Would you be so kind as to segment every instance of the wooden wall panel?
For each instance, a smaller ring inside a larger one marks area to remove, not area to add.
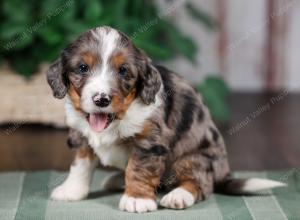
[[[289,21],[295,1],[285,0],[287,1],[277,0],[268,0],[267,3],[266,19],[269,19],[268,25],[266,31],[267,35],[266,40],[265,56],[266,64],[266,74],[265,89],[269,91],[275,91],[284,89],[285,87],[286,76],[288,75],[288,70],[286,65],[287,61],[286,51],[287,49],[287,37],[290,32],[290,25]]]
[[[176,70],[186,78],[193,82],[201,82],[206,75],[211,74],[220,74],[228,83],[233,90],[238,91],[255,91],[278,90],[286,88],[293,91],[300,91],[300,0],[253,0],[249,1],[233,0],[189,0],[198,7],[210,14],[219,22],[220,28],[216,32],[209,31],[197,22],[190,18],[183,6],[179,7],[170,14],[170,19],[176,22],[180,29],[196,41],[199,46],[200,51],[197,57],[197,65],[192,64],[180,57],[168,63],[169,67]]]
[[[266,9],[265,1],[257,0],[248,1],[232,0],[228,0],[227,8],[228,14],[227,26],[229,35],[228,54],[228,64],[227,81],[232,88],[236,90],[261,90],[265,84],[263,82],[264,78],[264,46],[266,33],[267,21],[265,17],[265,7]]]
[[[287,61],[286,62],[286,68],[287,72],[285,84],[287,88],[288,88],[292,91],[300,91],[300,1],[296,1],[292,8],[290,12],[289,23],[289,28],[286,45],[287,45],[287,48],[285,52]]]

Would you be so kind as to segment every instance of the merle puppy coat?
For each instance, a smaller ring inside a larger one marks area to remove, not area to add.
[[[54,189],[51,195],[52,199],[57,200],[76,201],[87,197],[93,172],[99,161],[102,165],[118,168],[121,172],[114,173],[104,181],[103,186],[107,189],[117,189],[125,187],[125,191],[119,203],[119,209],[130,212],[145,212],[157,210],[156,191],[161,186],[169,191],[160,201],[161,206],[174,209],[183,209],[192,205],[197,201],[206,199],[215,190],[219,190],[229,193],[238,193],[249,192],[284,185],[275,181],[257,179],[239,180],[231,178],[226,151],[223,139],[211,118],[210,114],[201,97],[192,87],[181,78],[166,68],[154,65],[144,52],[134,46],[128,37],[119,31],[108,27],[99,27],[86,32],[63,50],[60,56],[51,66],[47,74],[48,83],[51,87],[56,98],[65,98],[66,122],[71,129],[70,134],[69,145],[76,146],[76,155],[68,177],[63,184]]]

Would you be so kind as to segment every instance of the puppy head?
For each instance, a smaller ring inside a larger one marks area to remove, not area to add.
[[[85,114],[91,126],[94,130],[99,132],[105,129],[116,116],[120,120],[134,99],[139,98],[146,106],[155,101],[155,96],[159,89],[161,84],[160,78],[158,73],[151,63],[151,60],[140,50],[134,46],[127,36],[117,30],[107,27],[99,27],[86,32],[78,38],[66,48],[62,52],[60,56],[50,67],[47,73],[47,80],[56,98],[63,98],[67,93],[72,101],[75,108]]]

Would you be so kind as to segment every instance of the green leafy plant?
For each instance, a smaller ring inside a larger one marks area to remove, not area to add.
[[[230,114],[229,107],[227,103],[227,98],[230,92],[229,88],[228,87],[224,81],[220,77],[214,76],[208,76],[202,84],[198,85],[196,89],[202,94],[204,101],[210,110],[211,113],[213,118],[219,122],[224,123],[228,121]]]
[[[168,9],[164,11],[159,11],[155,1],[147,0],[91,0],[87,1],[81,0],[45,0],[41,1],[31,0],[2,0],[0,9],[1,27],[0,39],[1,45],[0,49],[1,53],[0,60],[7,60],[16,71],[25,76],[30,76],[42,61],[53,61],[61,49],[81,33],[88,29],[99,26],[106,25],[114,27],[126,33],[134,42],[139,47],[143,49],[153,58],[159,60],[167,60],[172,58],[176,54],[181,54],[193,63],[197,50],[195,43],[170,22],[168,18]],[[195,9],[190,3],[185,6],[191,13],[192,17],[201,22],[206,26],[210,28],[215,27],[213,20],[201,11]],[[173,11],[172,7],[177,7],[174,1],[169,9]]]

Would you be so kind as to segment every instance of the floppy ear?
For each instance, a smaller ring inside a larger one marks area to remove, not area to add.
[[[64,77],[62,61],[61,62],[61,57],[60,57],[52,64],[47,72],[47,79],[48,83],[52,89],[53,93],[53,96],[56,98],[61,99],[65,96],[67,92],[67,88],[66,81]]]
[[[144,103],[148,105],[153,102],[155,102],[155,96],[159,90],[161,85],[161,82],[160,77],[158,72],[153,65],[152,65],[150,60],[148,60],[144,62],[146,62],[146,65],[143,71],[140,75],[141,81],[140,96]]]

